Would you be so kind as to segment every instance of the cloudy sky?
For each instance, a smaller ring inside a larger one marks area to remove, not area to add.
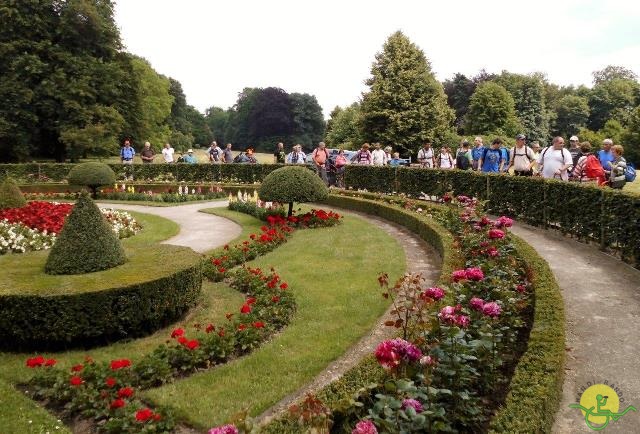
[[[552,82],[560,84],[591,84],[591,72],[610,64],[622,65],[640,74],[640,2],[628,0],[564,0],[512,1],[328,0],[239,0],[229,1],[207,0],[117,0],[116,17],[123,41],[128,50],[149,60],[156,70],[181,81],[189,103],[202,111],[213,105],[226,108],[234,104],[238,93],[245,87],[278,86],[289,92],[304,92],[316,95],[326,115],[337,105],[347,105],[357,100],[365,87],[363,82],[369,75],[371,63],[387,37],[396,30],[401,30],[425,52],[438,79],[445,80],[458,71],[473,77],[482,67],[491,72],[508,71],[524,73],[543,71]]]

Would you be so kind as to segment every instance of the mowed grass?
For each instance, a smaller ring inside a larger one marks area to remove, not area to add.
[[[630,183],[626,183],[623,190],[626,192],[631,192],[640,195],[640,180],[636,179],[635,181]]]
[[[264,411],[284,397],[305,385],[369,331],[388,305],[382,298],[376,282],[377,274],[382,271],[390,272],[392,280],[405,271],[405,259],[400,243],[362,218],[347,216],[341,226],[324,229],[298,230],[285,245],[249,264],[267,269],[273,266],[288,283],[296,298],[298,309],[291,324],[273,339],[245,357],[163,387],[147,391],[143,394],[152,402],[172,407],[179,417],[191,425],[204,429],[223,423],[240,410],[247,409],[254,416]]]

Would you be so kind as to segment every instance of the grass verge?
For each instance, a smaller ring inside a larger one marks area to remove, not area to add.
[[[332,361],[339,357],[367,331],[388,306],[375,289],[375,281],[378,271],[394,270],[394,279],[406,269],[401,245],[390,236],[358,217],[346,216],[342,225],[331,228],[297,231],[288,242],[274,251],[252,262],[252,266],[267,268],[274,266],[294,291],[298,308],[294,320],[283,332],[257,350],[247,356],[172,384],[145,392],[145,397],[156,404],[169,405],[177,412],[178,417],[199,428],[206,429],[226,421],[232,415],[245,408],[253,415],[257,415],[310,381]],[[237,215],[238,220],[249,216]]]

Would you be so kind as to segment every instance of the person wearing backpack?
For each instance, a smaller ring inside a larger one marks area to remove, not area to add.
[[[461,145],[461,146],[456,152],[456,160],[455,165],[457,169],[464,170],[469,170],[472,166],[472,156],[471,152],[469,148],[470,144],[467,140],[464,140]]]
[[[620,145],[616,145],[611,148],[613,155],[613,161],[611,161],[611,171],[609,183],[610,186],[615,189],[622,189],[627,182],[627,178],[626,174],[627,170],[627,164],[625,158],[622,156],[624,151],[623,147]]]
[[[418,162],[420,163],[422,168],[433,168],[435,165],[434,152],[429,141],[426,141],[423,146],[418,152],[417,157]]]
[[[492,143],[490,148],[484,148],[484,151],[478,163],[478,171],[486,173],[501,173],[505,163],[502,152],[500,148],[503,143],[500,138],[495,138]]]
[[[373,165],[373,160],[372,153],[369,151],[370,147],[369,143],[364,143],[359,151],[353,156],[351,161],[359,165]]]
[[[437,167],[447,170],[455,168],[455,161],[452,156],[450,151],[450,147],[446,145],[442,147],[440,152],[437,158]]]
[[[526,138],[524,134],[518,134],[516,137],[516,146],[509,151],[509,164],[507,171],[512,167],[514,168],[514,176],[533,176],[532,164],[535,160],[535,156],[533,150],[528,146],[525,143]]]
[[[216,141],[213,141],[210,146],[208,150],[208,154],[209,160],[212,163],[220,163],[221,161],[222,156],[223,152],[221,148],[218,146]]]
[[[568,181],[569,174],[568,170],[572,165],[572,160],[571,155],[568,150],[564,146],[564,139],[558,135],[552,140],[552,145],[547,147],[541,152],[539,160],[540,172],[544,178],[551,179],[556,178],[564,181]]]
[[[597,157],[591,152],[592,148],[590,142],[584,142],[580,144],[580,156],[571,173],[570,180],[583,183],[588,182],[596,183],[599,185],[606,183],[606,176],[601,164]]]

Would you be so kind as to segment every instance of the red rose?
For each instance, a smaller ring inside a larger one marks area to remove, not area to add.
[[[171,334],[171,337],[174,338],[185,335],[184,334],[184,330],[182,328],[178,328],[174,330],[173,330]]]
[[[27,367],[32,368],[38,367],[42,366],[45,362],[45,360],[43,356],[40,355],[35,357],[27,359],[26,364]]]
[[[105,385],[110,388],[116,385],[117,381],[116,379],[112,377],[107,377],[105,381]]]
[[[146,409],[139,410],[136,412],[135,417],[137,421],[141,422],[145,422],[152,418],[154,415],[153,411],[148,408],[144,408]]]
[[[182,336],[180,336],[177,341],[178,341],[179,344],[184,345],[188,342],[188,339],[186,337]]]
[[[189,350],[194,350],[198,348],[199,346],[199,341],[196,339],[195,339],[187,342],[185,345]]]
[[[110,408],[113,409],[117,409],[125,406],[126,404],[126,402],[122,399],[116,399],[110,404]]]
[[[79,372],[83,370],[83,365],[81,364],[80,364],[73,366],[71,369],[72,372]]]
[[[257,321],[253,323],[253,327],[256,328],[264,328],[265,325],[264,322],[260,321]]]
[[[54,359],[47,359],[44,364],[44,366],[51,367],[52,367],[58,362]]]
[[[248,297],[250,298],[247,298],[246,303],[247,304],[251,305],[255,303],[256,302],[256,298],[252,297]]]
[[[113,360],[110,365],[111,370],[117,370],[131,366],[131,364],[130,360],[126,359],[122,359],[118,360]]]
[[[129,398],[134,394],[134,390],[130,387],[125,387],[118,390],[117,395],[120,398]]]
[[[286,283],[282,283],[280,286],[280,287],[282,290],[286,290],[288,288],[288,284],[285,282]]]
[[[79,386],[83,384],[84,382],[82,378],[78,376],[74,376],[70,378],[70,384],[73,386]]]
[[[251,310],[252,310],[250,305],[245,303],[241,308],[240,311],[243,314],[247,314],[251,312]]]

